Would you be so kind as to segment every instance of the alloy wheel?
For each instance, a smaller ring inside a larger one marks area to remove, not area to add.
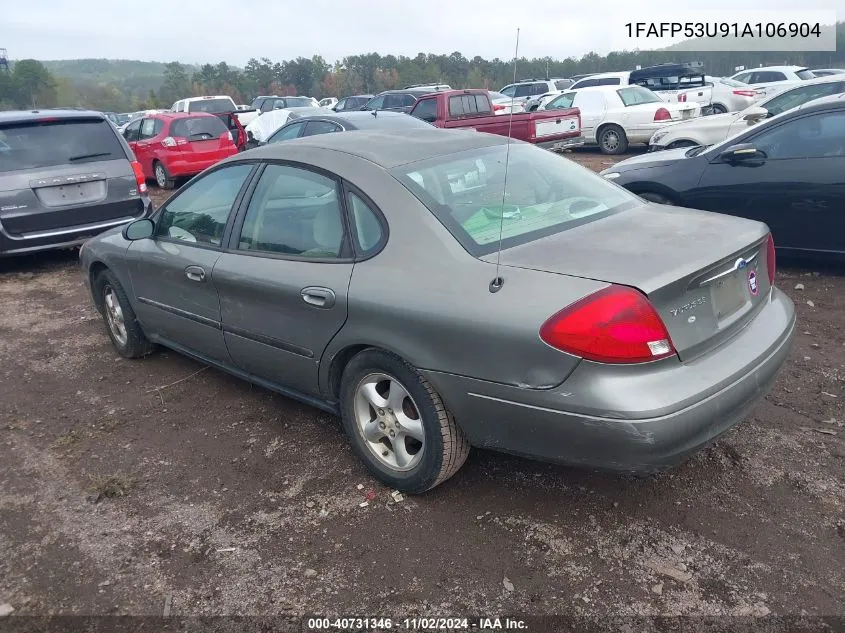
[[[407,471],[412,469],[421,461],[425,447],[425,432],[419,409],[407,390],[396,378],[384,373],[374,373],[366,376],[359,382],[355,392],[354,409],[357,428],[367,447],[382,465],[396,471]]]
[[[127,342],[128,337],[123,314],[118,298],[113,288],[108,284],[104,290],[105,315],[110,331],[120,346],[125,346]]]
[[[167,182],[167,177],[163,167],[161,164],[156,164],[155,171],[156,181],[159,187],[164,188]]]

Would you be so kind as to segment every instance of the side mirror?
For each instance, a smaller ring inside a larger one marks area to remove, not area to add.
[[[734,163],[745,161],[752,159],[760,158],[763,154],[752,144],[745,143],[731,146],[720,153],[720,158],[723,162]]]
[[[155,225],[152,220],[144,218],[134,221],[126,225],[122,232],[124,239],[131,241],[146,239],[152,237],[154,231]]]
[[[768,118],[769,112],[765,108],[757,106],[753,106],[748,108],[743,118],[749,125],[753,125],[763,119]]]

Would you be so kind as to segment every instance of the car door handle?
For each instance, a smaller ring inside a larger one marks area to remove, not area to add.
[[[316,307],[327,309],[333,307],[336,301],[336,295],[331,289],[322,287],[307,287],[301,290],[301,298],[307,303]]]
[[[205,271],[202,267],[196,266],[188,266],[185,270],[185,274],[188,279],[192,281],[199,282],[204,282],[206,275]]]

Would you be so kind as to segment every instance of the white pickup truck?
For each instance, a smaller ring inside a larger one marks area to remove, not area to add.
[[[701,106],[703,112],[707,112],[712,104],[713,94],[713,82],[708,82],[704,73],[703,66],[700,62],[681,63],[681,64],[668,63],[643,68],[632,71],[601,73],[587,76],[574,83],[569,90],[598,86],[619,85],[639,85],[651,90],[660,96],[662,100],[671,103],[695,103]]]

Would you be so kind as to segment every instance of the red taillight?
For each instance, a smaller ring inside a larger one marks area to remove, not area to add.
[[[494,111],[498,111],[506,109],[506,106],[504,105],[493,104],[493,109]]]
[[[164,147],[171,148],[178,146],[185,145],[189,142],[187,138],[179,137],[173,137],[169,136],[164,139],[161,142]]]
[[[656,121],[670,120],[671,116],[670,112],[665,108],[660,107],[656,112],[653,120]]]
[[[540,338],[552,347],[590,360],[607,363],[635,363],[655,360],[667,357],[676,353],[665,325],[646,297],[634,289],[622,286],[612,285],[578,301],[549,318],[540,329]]]
[[[146,193],[147,191],[146,178],[143,171],[141,164],[137,161],[131,161],[132,168],[135,176],[137,186],[139,193]]]
[[[755,90],[733,90],[733,94],[740,96],[751,97],[755,97],[757,93],[756,92]]]
[[[767,241],[767,267],[768,277],[770,285],[773,285],[776,273],[776,257],[774,241],[771,233],[769,233]]]
[[[680,94],[678,98],[678,101],[681,102],[686,102],[687,100],[687,94]]]

